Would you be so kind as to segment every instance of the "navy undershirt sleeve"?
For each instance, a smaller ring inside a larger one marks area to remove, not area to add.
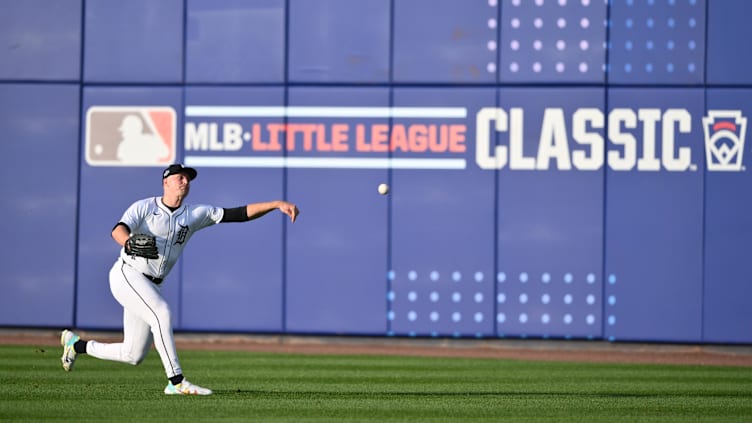
[[[222,219],[219,223],[238,222],[245,222],[249,220],[247,215],[245,206],[242,206],[234,208],[223,208],[224,214]]]

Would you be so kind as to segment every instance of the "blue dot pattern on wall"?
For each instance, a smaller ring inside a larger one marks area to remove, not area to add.
[[[704,81],[703,67],[705,52],[705,2],[698,0],[612,0],[609,27],[608,55],[610,64],[608,77],[610,83],[651,83],[674,84],[700,83]]]
[[[391,286],[387,294],[387,317],[390,335],[476,337],[518,337],[595,338],[600,336],[603,323],[602,285],[594,272],[579,274],[572,272],[557,273],[553,272],[518,272],[511,274],[501,270],[494,276],[484,271],[442,271],[438,270],[420,271],[409,269],[404,271],[392,270],[386,273]],[[609,312],[606,324],[615,325],[615,317]],[[612,308],[617,299],[612,294],[608,299],[608,306]],[[612,274],[607,277],[610,284],[615,284],[616,276]]]

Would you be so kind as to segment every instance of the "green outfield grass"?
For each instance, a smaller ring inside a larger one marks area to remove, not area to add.
[[[216,390],[211,397],[174,397],[161,393],[166,383],[158,356],[154,351],[137,367],[80,356],[72,373],[61,370],[59,348],[12,346],[0,346],[0,421],[93,421],[162,422],[227,421],[294,422],[365,421],[444,422],[448,421],[571,422],[641,422],[646,421],[695,422],[699,421],[752,422],[752,368],[728,367],[558,363],[484,359],[394,357],[390,356],[322,356],[237,352],[181,351],[181,361],[189,380]]]

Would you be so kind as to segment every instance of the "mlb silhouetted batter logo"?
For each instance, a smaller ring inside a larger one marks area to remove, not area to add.
[[[708,170],[715,171],[743,171],[743,158],[747,119],[737,110],[710,110],[707,116],[703,118],[703,126],[705,135],[706,157]]]
[[[94,106],[87,111],[86,134],[86,159],[89,165],[96,166],[163,166],[174,161],[176,141],[176,115],[174,109],[167,107],[124,107]]]

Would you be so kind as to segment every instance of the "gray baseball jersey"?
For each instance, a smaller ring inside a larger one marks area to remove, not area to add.
[[[187,242],[196,231],[218,223],[222,220],[224,213],[223,208],[206,205],[182,205],[173,212],[161,202],[160,197],[153,197],[137,201],[130,206],[124,213],[120,221],[130,228],[131,233],[141,233],[150,234],[155,236],[159,253],[159,259],[148,259],[141,257],[127,255],[123,248],[119,254],[124,262],[142,273],[158,278],[165,278],[179,258]]]

